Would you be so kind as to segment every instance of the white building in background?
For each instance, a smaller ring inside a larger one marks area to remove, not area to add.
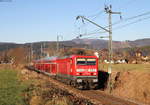
[[[107,63],[108,65],[109,61],[105,59],[104,62],[105,63]],[[111,60],[111,64],[114,64],[114,62],[115,61]]]
[[[94,55],[99,58],[99,53],[97,52],[95,52]]]

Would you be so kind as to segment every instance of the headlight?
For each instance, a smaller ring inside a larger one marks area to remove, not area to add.
[[[96,69],[88,69],[89,72],[96,72]]]
[[[98,82],[98,79],[93,79],[93,82]]]
[[[82,79],[77,79],[77,82],[82,82]]]
[[[93,75],[97,75],[97,73],[93,73]]]
[[[86,71],[83,69],[78,69],[75,71],[80,72]]]

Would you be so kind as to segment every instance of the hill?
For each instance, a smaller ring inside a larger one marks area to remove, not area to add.
[[[115,49],[126,48],[139,47],[146,46],[150,46],[150,38],[146,38],[144,39],[140,39],[133,41],[113,41],[113,48]],[[108,40],[94,39],[76,39],[72,40],[72,41],[79,44],[80,43],[81,44],[85,44],[91,47],[92,48],[96,49],[100,49],[107,48],[108,44]]]
[[[71,48],[73,47],[80,48],[97,49],[103,49],[108,47],[108,40],[94,39],[72,39],[74,40],[64,41],[60,41],[59,44],[60,48]],[[25,47],[29,48],[31,45],[32,43],[33,48],[41,50],[40,49],[42,44],[44,48],[55,48],[55,50],[57,45],[56,41],[43,41],[41,42],[27,43],[23,44],[11,43],[7,43],[1,42],[0,45],[0,51],[2,51],[14,48],[21,47]],[[133,41],[113,41],[113,49],[128,48],[141,47],[146,46],[150,46],[150,38],[145,38],[147,39],[140,39]]]
[[[16,48],[22,46],[23,46],[23,44],[11,43],[0,42],[0,51],[9,50],[7,49]]]

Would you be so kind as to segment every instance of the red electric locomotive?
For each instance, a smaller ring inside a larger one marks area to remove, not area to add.
[[[98,58],[95,56],[89,56],[75,55],[71,55],[73,56],[68,56],[60,58],[56,57],[55,58],[53,57],[45,59],[38,60],[33,62],[34,63],[34,67],[39,70],[43,72],[49,73],[51,76],[51,74],[56,75],[56,77],[62,80],[75,87],[82,89],[92,88],[96,88],[98,84]]]

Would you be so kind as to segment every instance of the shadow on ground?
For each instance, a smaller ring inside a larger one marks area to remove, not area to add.
[[[102,89],[103,90],[107,88],[107,83],[109,76],[108,72],[107,72],[100,70],[98,72],[98,82],[99,80],[98,85],[98,89]]]

